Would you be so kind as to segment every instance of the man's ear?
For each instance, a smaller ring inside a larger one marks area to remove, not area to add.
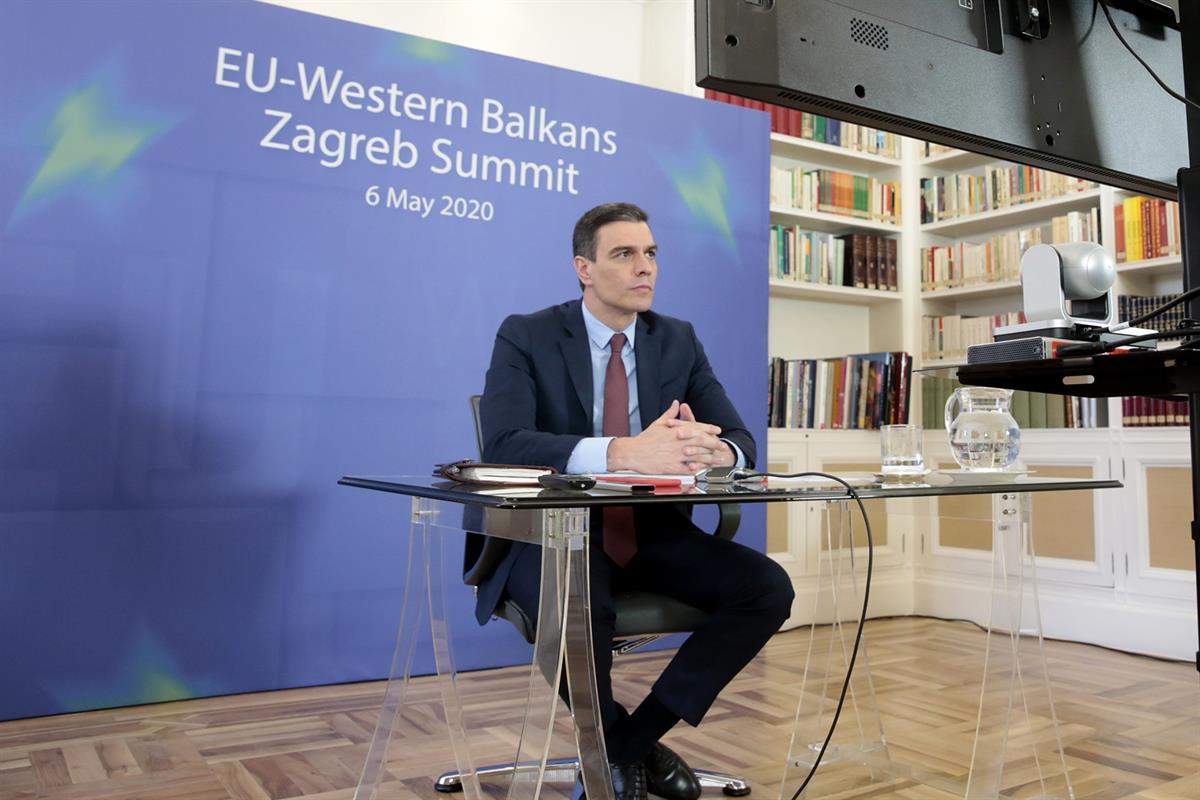
[[[574,265],[579,281],[586,286],[591,284],[590,270],[592,265],[586,258],[578,255],[574,257]]]

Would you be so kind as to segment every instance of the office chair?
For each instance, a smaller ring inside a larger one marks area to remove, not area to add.
[[[612,649],[614,658],[644,646],[666,635],[693,632],[707,621],[707,613],[669,597],[641,591],[629,591],[615,596],[616,626]],[[466,585],[475,586],[494,569],[506,552],[508,541],[488,537],[481,554],[464,578]],[[705,769],[692,769],[703,788],[720,788],[726,796],[739,797],[750,794],[751,788],[742,778]],[[535,627],[523,610],[506,598],[496,610],[496,616],[508,620],[529,643],[534,643]],[[547,760],[545,780],[571,783],[575,781],[579,764],[577,757]],[[740,521],[740,507],[732,504],[719,504],[720,519],[714,535],[732,540]],[[435,781],[435,790],[445,793],[462,791],[461,776],[459,772],[447,772]],[[510,763],[477,768],[476,773],[482,781],[491,776],[509,775],[521,770],[522,765]],[[483,443],[479,412],[480,394],[470,397],[478,449],[482,459]]]

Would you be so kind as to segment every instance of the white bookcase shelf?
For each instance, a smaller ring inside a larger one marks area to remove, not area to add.
[[[960,299],[1007,295],[1020,292],[1021,288],[1020,281],[1000,281],[974,284],[944,289],[922,291],[922,299],[931,301],[942,300],[956,300]]]
[[[871,305],[893,303],[899,303],[901,297],[898,292],[814,283],[772,278],[768,284],[771,297],[787,297],[854,305]]]
[[[1117,268],[1118,273],[1143,276],[1180,276],[1182,272],[1182,258],[1179,254],[1157,258],[1130,262],[1118,263]]]
[[[920,225],[921,232],[952,238],[961,238],[984,232],[1022,225],[1027,223],[1048,221],[1051,217],[1098,204],[1101,196],[1101,188],[1096,188],[1060,196]]]
[[[858,231],[880,234],[898,234],[902,228],[898,225],[825,212],[811,211],[781,206],[770,206],[771,222],[798,225],[806,229],[829,233],[842,233]]]
[[[772,153],[781,157],[798,161],[813,162],[821,167],[854,171],[876,173],[883,169],[898,169],[901,165],[900,159],[850,149],[773,132],[771,138]]]
[[[942,171],[964,171],[998,161],[993,157],[968,151],[958,150],[953,150],[920,159],[921,168],[935,169]]]

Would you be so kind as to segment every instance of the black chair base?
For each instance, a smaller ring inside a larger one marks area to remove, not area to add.
[[[703,789],[721,789],[726,796],[742,797],[751,794],[751,787],[740,777],[696,768],[694,772]],[[503,776],[513,776],[518,780],[525,778],[532,779],[536,766],[531,763],[510,764],[477,767],[476,773],[482,781]],[[548,759],[544,776],[544,781],[560,783],[575,783],[578,771],[578,759],[574,758]],[[461,773],[448,771],[437,778],[434,785],[435,790],[441,793],[454,793],[462,791]]]

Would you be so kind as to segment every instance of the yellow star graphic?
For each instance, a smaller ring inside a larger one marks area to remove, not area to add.
[[[72,93],[63,101],[48,127],[47,138],[54,140],[51,149],[19,201],[16,209],[18,213],[70,184],[87,178],[102,179],[116,171],[167,126],[164,122],[139,119],[127,114],[120,118],[113,114],[107,101],[109,93],[102,79]]]

